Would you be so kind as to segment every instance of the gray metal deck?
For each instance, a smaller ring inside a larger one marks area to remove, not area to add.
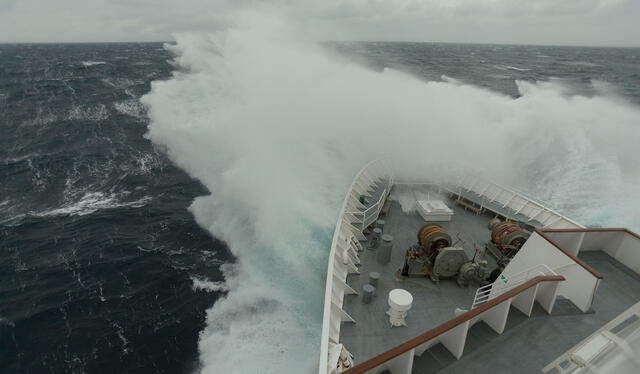
[[[516,371],[524,373],[541,373],[540,369],[640,299],[640,276],[602,252],[587,252],[579,256],[604,276],[593,304],[593,313],[583,314],[568,300],[557,299],[553,314],[549,316],[536,304],[530,319],[512,308],[505,332],[499,336],[481,321],[469,330],[464,354],[458,362],[440,343],[414,359],[413,373],[419,374],[436,373],[507,373]],[[368,272],[377,271],[382,275],[375,297],[371,304],[363,304],[361,295],[346,295],[343,309],[355,319],[356,323],[343,323],[341,329],[341,341],[353,355],[357,364],[398,345],[453,318],[455,308],[469,308],[475,293],[475,287],[461,288],[452,280],[443,280],[436,284],[426,278],[403,279],[395,274],[403,264],[405,250],[417,241],[417,232],[426,222],[415,212],[404,213],[395,200],[386,219],[384,232],[394,236],[391,264],[381,265],[376,262],[376,251],[365,249],[361,254],[360,275],[350,275],[347,282],[361,294],[362,285],[368,283]],[[453,221],[441,225],[450,232],[454,242],[461,238],[464,242],[455,244],[464,247],[470,259],[474,254],[474,242],[478,248],[484,249],[484,243],[491,238],[486,223],[496,215],[491,210],[479,215],[463,209],[445,196],[440,196],[454,212]],[[406,288],[414,297],[414,303],[406,319],[408,327],[390,327],[385,313],[388,309],[387,293],[394,288]],[[407,186],[395,186],[394,195],[405,189],[415,189],[412,193],[420,198],[427,193],[425,187]],[[516,218],[512,213],[499,206],[488,206],[500,214]],[[495,266],[495,260],[488,252],[483,258],[489,261],[489,270]],[[437,198],[431,190],[429,198]]]
[[[414,359],[413,374],[445,373],[509,373],[513,372],[526,373],[541,373],[542,368],[622,312],[640,300],[640,276],[603,252],[584,252],[579,257],[604,276],[593,303],[592,313],[583,314],[568,301],[558,300],[552,316],[547,315],[537,303],[530,319],[512,308],[510,312],[505,332],[500,336],[483,323],[478,323],[471,328],[462,358],[458,361],[440,344]]]
[[[341,330],[341,340],[354,356],[356,364],[366,360],[449,320],[454,317],[454,311],[457,307],[468,309],[472,302],[477,287],[460,288],[454,280],[445,280],[435,283],[427,278],[411,278],[403,279],[395,274],[403,265],[405,250],[417,242],[417,231],[427,223],[416,212],[404,213],[399,203],[394,201],[388,215],[384,218],[386,222],[384,233],[392,235],[394,240],[391,262],[387,265],[379,265],[376,260],[376,251],[367,249],[360,253],[361,262],[360,275],[350,275],[347,283],[361,294],[362,285],[367,284],[369,272],[376,271],[382,275],[376,292],[376,296],[371,304],[363,304],[361,295],[345,295],[344,310],[355,319],[356,323],[343,323]],[[491,237],[486,223],[496,215],[490,214],[475,214],[456,205],[445,196],[440,196],[455,213],[452,222],[439,222],[450,234],[455,243],[460,237],[463,241],[455,245],[464,247],[470,260],[475,254],[474,244],[484,252],[484,243]],[[385,313],[388,309],[387,296],[389,291],[395,288],[407,289],[414,296],[414,303],[406,319],[408,326],[391,328]],[[489,262],[489,269],[495,268],[495,260],[488,252],[484,258]],[[394,195],[402,189],[415,188],[407,186],[395,186]],[[417,194],[426,193],[421,186]],[[434,193],[430,191],[430,198],[436,198]]]

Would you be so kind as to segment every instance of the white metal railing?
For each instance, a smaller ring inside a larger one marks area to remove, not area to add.
[[[512,188],[508,188],[498,184],[473,175],[470,175],[463,178],[457,185],[457,191],[451,191],[461,196],[463,190],[477,194],[480,198],[480,202],[481,206],[485,207],[490,204],[495,204],[504,208],[508,208],[516,214],[520,214],[527,217],[528,221],[538,221],[546,228],[584,228],[584,226],[557,212],[537,202],[530,199],[523,194]]]
[[[390,191],[391,186],[390,184],[384,188],[379,198],[370,206],[363,211],[362,210],[345,212],[348,214],[350,214],[360,219],[361,223],[360,221],[356,226],[360,231],[363,231],[377,220],[381,211],[382,210]]]
[[[390,186],[386,186],[379,199],[367,209],[363,213],[363,220],[361,228],[363,230],[369,226],[376,221],[382,209],[389,191]]]
[[[481,287],[477,289],[471,309],[475,308],[480,305],[521,284],[537,276],[544,275],[557,275],[557,273],[545,264],[539,264],[531,268],[515,274],[507,278],[501,274],[495,282]]]
[[[337,222],[329,256],[324,306],[322,334],[321,338],[319,374],[334,374],[340,372],[335,366],[335,358],[341,354],[338,350],[347,350],[339,343],[341,323],[345,321],[355,322],[343,309],[344,295],[357,293],[346,283],[347,275],[358,272],[360,241],[366,240],[363,230],[376,221],[394,184],[428,185],[453,194],[461,194],[462,188],[479,196],[483,205],[492,203],[542,223],[545,228],[579,228],[583,226],[528,198],[518,192],[475,177],[465,178],[455,186],[436,185],[432,183],[396,181],[386,159],[373,161],[361,169],[354,179],[343,202]],[[495,283],[477,291],[472,308],[489,300],[538,275],[556,275],[554,271],[542,264],[525,272],[521,275],[512,276],[508,286],[492,288]],[[379,197],[369,205],[361,202],[361,196],[372,197],[373,189],[383,187],[379,184],[387,182]]]
[[[355,177],[344,199],[336,225],[329,256],[326,283],[320,351],[319,374],[333,374],[338,372],[336,357],[340,357],[342,351],[348,352],[339,342],[341,322],[346,321],[355,322],[343,309],[344,295],[356,293],[346,282],[347,275],[358,272],[360,241],[365,239],[362,231],[377,219],[394,182],[393,174],[386,160],[375,160],[363,167]],[[380,183],[386,183],[380,196],[371,206],[367,206],[360,201],[360,196],[370,197],[375,188],[380,188]]]
[[[496,183],[471,175],[461,178],[458,183],[450,185],[436,185],[432,183],[425,183],[418,181],[403,180],[394,182],[397,185],[423,185],[447,191],[453,195],[457,195],[459,199],[469,197],[464,195],[465,191],[475,194],[473,201],[480,205],[480,209],[488,209],[500,214],[495,208],[507,209],[514,215],[522,214],[529,221],[536,221],[541,223],[544,228],[562,229],[577,228],[584,228],[584,226],[559,213],[552,209],[527,197],[522,193],[512,188],[508,188]]]

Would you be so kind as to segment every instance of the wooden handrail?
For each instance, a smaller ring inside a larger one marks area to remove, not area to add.
[[[434,328],[387,351],[345,371],[341,374],[362,374],[379,366],[427,342],[468,321],[499,304],[517,295],[542,282],[564,281],[565,277],[558,275],[552,275],[550,276],[537,276],[522,284],[484,303],[477,307]]]
[[[640,235],[626,228],[572,228],[568,229],[543,229],[539,231],[552,233],[555,232],[583,232],[587,233],[592,232],[624,232],[639,239],[640,239]]]
[[[534,230],[542,237],[559,250],[569,257],[576,263],[581,266],[586,270],[599,279],[603,279],[603,276],[576,256],[568,252],[552,239],[548,237],[545,233],[579,233],[602,232],[619,232],[626,233],[636,238],[640,239],[640,235],[637,234],[625,228],[574,228],[570,229],[550,229]]]

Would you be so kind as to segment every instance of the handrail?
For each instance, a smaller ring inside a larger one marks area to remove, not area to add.
[[[322,329],[320,347],[320,352],[319,373],[327,373],[329,349],[331,314],[331,307],[332,303],[331,298],[334,284],[333,280],[334,270],[334,265],[336,257],[336,250],[339,234],[342,227],[343,219],[346,213],[346,208],[352,191],[362,175],[367,170],[375,164],[384,162],[384,159],[376,159],[363,166],[355,176],[347,192],[343,201],[334,231],[327,267],[327,275],[325,287],[325,291],[323,315]],[[392,185],[393,177],[389,176],[388,186]]]
[[[471,309],[476,308],[501,294],[522,284],[535,276],[557,275],[557,273],[544,264],[539,264],[534,267],[516,274],[510,277],[511,279],[510,284],[501,287],[493,288],[494,285],[501,286],[497,281],[477,289]],[[547,268],[547,271],[541,271],[539,270],[535,271],[533,270],[539,267]],[[521,274],[526,274],[526,277],[522,277]]]
[[[586,233],[593,232],[624,232],[637,238],[640,239],[640,235],[626,228],[572,228],[568,229],[543,229],[540,231],[552,233],[557,232],[582,232]]]
[[[368,208],[362,212],[362,231],[375,221],[379,215],[382,209],[383,203],[389,192],[389,187],[385,187],[379,199]],[[371,218],[375,218],[372,221]]]
[[[387,351],[345,371],[341,374],[362,374],[379,366],[415,348],[436,338],[458,326],[478,316],[482,313],[488,310],[542,282],[553,282],[566,280],[563,276],[557,275],[549,276],[538,276],[522,284],[475,308],[436,327]]]

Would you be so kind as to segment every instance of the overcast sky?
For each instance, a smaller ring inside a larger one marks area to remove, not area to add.
[[[214,31],[234,25],[236,14],[246,8],[263,7],[267,3],[296,20],[311,38],[325,40],[385,40],[454,42],[571,45],[630,46],[640,47],[640,0],[300,0],[146,0],[0,0],[0,42],[80,42],[103,41],[157,41],[172,40],[172,33],[190,31]]]

